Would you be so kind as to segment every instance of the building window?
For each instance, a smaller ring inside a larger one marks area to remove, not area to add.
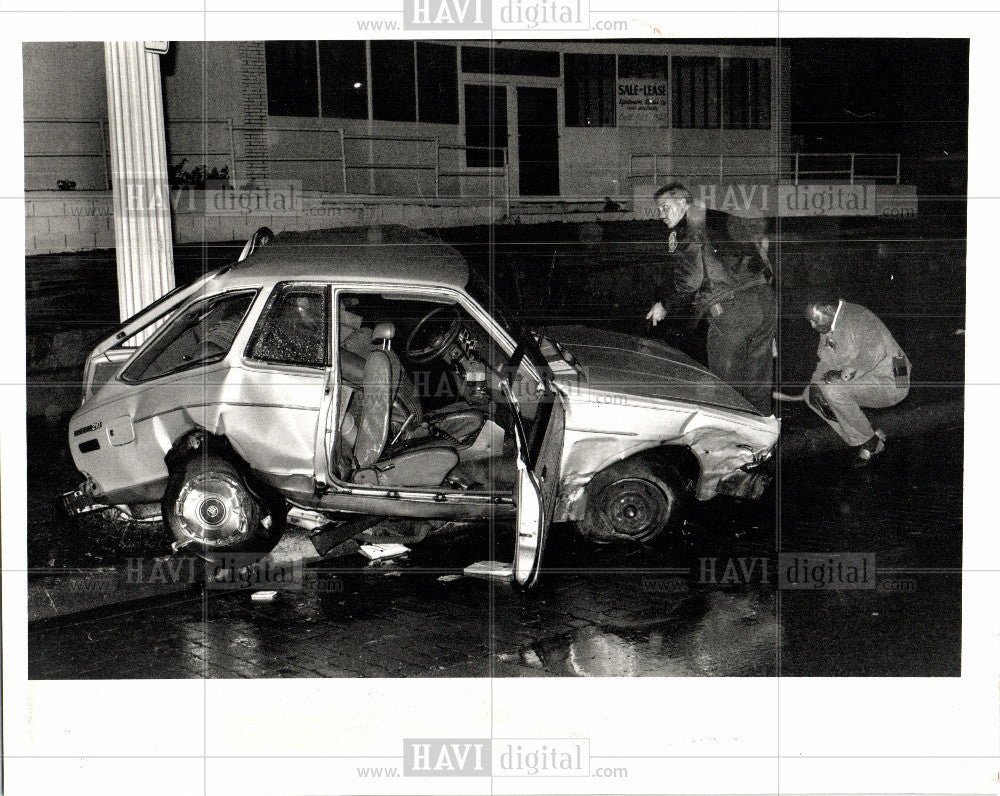
[[[723,127],[727,129],[770,129],[771,125],[770,113],[771,107],[771,62],[767,59],[735,58],[724,58],[722,67],[723,99]]]
[[[467,167],[502,167],[504,162],[502,150],[508,146],[506,91],[505,86],[494,86],[467,84],[465,88],[465,122],[466,144],[469,148],[466,152]]]
[[[269,115],[368,119],[368,86],[371,82],[372,118],[379,120],[458,124],[458,84],[455,46],[425,42],[371,41],[371,68],[369,72],[365,41],[296,42],[265,42]]]
[[[319,46],[319,59],[321,115],[325,117],[367,119],[368,115],[366,54],[364,41],[320,41]]]
[[[472,46],[462,46],[462,71],[468,73],[516,75],[550,77],[560,77],[560,61],[558,52]]]
[[[458,91],[456,53],[456,48],[452,46],[417,41],[416,49],[418,108],[418,120],[422,122],[452,124],[458,124]]]
[[[641,55],[619,55],[618,60],[618,73],[619,79],[646,79],[667,80],[669,58],[665,56]]]
[[[291,116],[314,117],[319,116],[316,41],[267,41],[265,46],[266,80],[268,100],[268,113],[272,116]]]
[[[615,126],[615,93],[616,71],[615,56],[611,54],[577,54],[565,53],[564,58],[564,87],[565,123],[567,127]]]
[[[416,120],[416,108],[414,43],[410,41],[383,41],[370,42],[371,54],[372,107],[373,118],[377,120],[412,122]]]
[[[720,62],[718,58],[706,57],[674,57],[672,61],[672,92],[673,126],[680,128],[718,129],[720,125]]]

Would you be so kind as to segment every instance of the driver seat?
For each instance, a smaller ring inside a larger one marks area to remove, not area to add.
[[[379,349],[370,352],[366,359],[362,387],[360,420],[353,450],[354,470],[351,479],[356,484],[372,486],[392,486],[431,487],[441,485],[448,473],[458,464],[459,456],[455,449],[433,438],[415,444],[408,442],[404,451],[395,453],[387,446],[393,405],[399,380],[388,351]]]
[[[406,437],[408,443],[423,440],[428,438],[437,439],[461,449],[471,446],[478,436],[486,421],[486,416],[484,412],[463,401],[455,403],[425,414],[421,423],[412,430]]]

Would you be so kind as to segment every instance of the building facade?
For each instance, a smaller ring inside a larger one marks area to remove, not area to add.
[[[798,158],[789,151],[789,60],[776,44],[651,39],[622,40],[402,41],[306,41],[173,42],[162,64],[168,159],[178,196],[173,197],[176,240],[239,239],[258,221],[279,229],[381,221],[430,226],[529,218],[533,214],[613,210],[644,217],[652,211],[651,194],[657,184],[680,179],[717,208],[760,213],[793,212],[816,197],[796,194],[782,206],[781,187],[799,187]],[[96,43],[25,43],[25,158],[29,252],[107,245],[109,171],[103,45]],[[289,185],[308,212],[282,215],[259,205],[235,221],[210,211],[202,188],[260,189]],[[840,175],[824,166],[821,183],[856,182],[854,157]],[[92,204],[65,221],[37,220],[70,215],[69,204]]]
[[[301,181],[303,189],[346,195],[547,197],[565,200],[629,196],[636,181],[751,174],[772,179],[788,112],[787,83],[776,47],[673,43],[657,39],[618,42],[552,41],[479,42],[363,41],[175,42],[163,67],[170,162],[183,173],[203,164],[208,170],[224,166],[237,184],[288,179]],[[25,45],[28,190],[54,189],[56,180],[73,180],[81,190],[107,187],[100,143],[106,111],[101,45],[95,43]],[[51,143],[72,138],[63,158],[52,159]]]
[[[207,127],[210,150],[224,151],[227,119],[234,125],[230,168],[238,182],[266,179],[301,179],[304,189],[344,194],[437,197],[503,195],[514,199],[555,198],[569,201],[631,196],[634,185],[668,178],[714,178],[735,175],[775,180],[775,160],[788,119],[787,69],[779,60],[777,47],[673,43],[657,39],[617,42],[557,41],[472,42],[378,41],[317,41],[177,44],[174,73],[165,78],[168,118],[200,118],[202,107],[217,121]]]

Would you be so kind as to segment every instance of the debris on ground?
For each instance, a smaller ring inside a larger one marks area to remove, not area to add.
[[[463,571],[466,576],[508,581],[513,578],[513,567],[511,563],[499,562],[490,560],[477,562],[466,567]]]
[[[530,648],[527,648],[521,652],[521,657],[525,665],[534,668],[543,668],[544,665],[541,659],[535,650]]]
[[[460,579],[464,576],[457,574],[446,574],[438,577],[437,580],[443,583],[452,582]]]
[[[325,558],[329,559],[334,558],[342,558],[357,553],[360,546],[359,543],[353,540],[349,540],[338,545],[327,552]]]
[[[358,551],[367,558],[372,561],[384,560],[401,556],[409,552],[409,548],[402,544],[394,543],[367,543],[359,546]]]
[[[309,531],[314,531],[328,524],[330,520],[320,513],[296,507],[293,507],[288,510],[286,519],[289,524],[302,528]]]
[[[380,521],[379,517],[371,515],[360,515],[345,522],[337,523],[327,521],[312,532],[309,537],[311,543],[320,556],[327,556]]]

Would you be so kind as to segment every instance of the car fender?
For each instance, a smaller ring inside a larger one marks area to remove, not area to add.
[[[701,469],[700,461],[689,447],[676,441],[662,442],[643,440],[623,447],[621,437],[609,437],[580,440],[574,445],[569,467],[563,474],[555,511],[555,521],[581,520],[586,512],[586,488],[597,474],[622,461],[632,458],[644,458],[659,464],[676,463],[682,477],[694,484],[699,481]]]

